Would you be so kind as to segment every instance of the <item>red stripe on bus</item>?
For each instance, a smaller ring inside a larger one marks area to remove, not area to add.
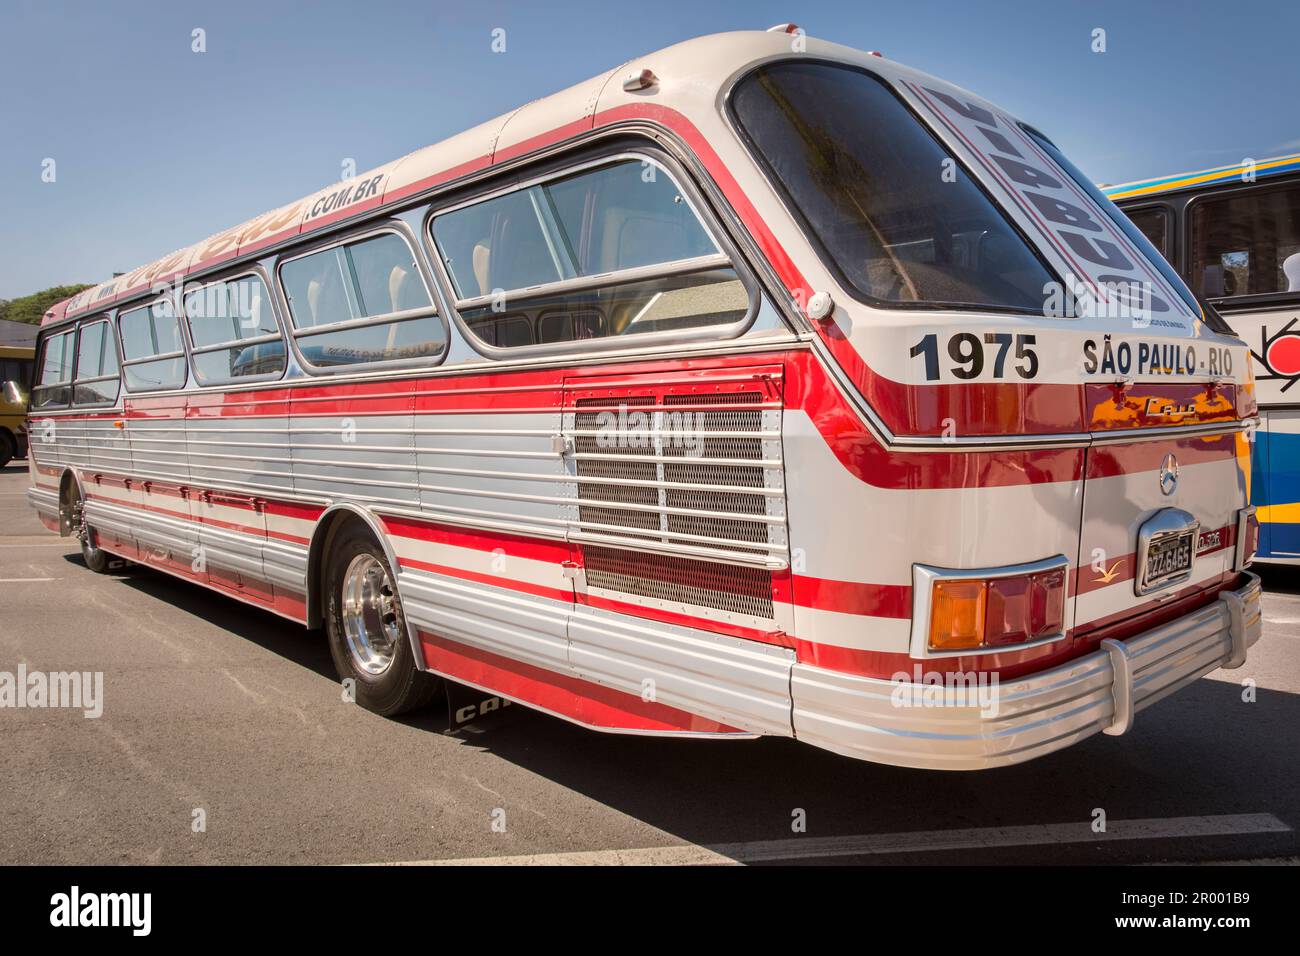
[[[395,536],[487,552],[501,551],[505,555],[559,565],[570,558],[570,546],[563,541],[465,528],[430,520],[382,515],[380,520],[386,531]]]
[[[1012,486],[1054,481],[1078,481],[1082,476],[1084,449],[1053,449],[987,452],[909,452],[890,450],[876,441],[854,408],[834,386],[818,359],[805,349],[772,355],[745,354],[710,358],[655,360],[589,369],[494,372],[393,383],[301,384],[247,392],[191,393],[189,410],[182,410],[174,397],[166,407],[155,401],[128,399],[127,412],[94,417],[142,418],[146,417],[201,418],[226,414],[251,417],[285,417],[287,405],[295,418],[334,416],[397,415],[485,412],[514,413],[559,410],[564,377],[578,381],[589,375],[660,375],[683,372],[724,371],[763,360],[784,362],[784,406],[803,409],[844,466],[862,480],[877,487],[910,489]],[[1130,446],[1118,446],[1108,453],[1122,458],[1124,471],[1141,472],[1154,467],[1140,459],[1147,442],[1168,442],[1158,437]],[[1212,459],[1211,450],[1232,441],[1224,436],[1216,446],[1213,439],[1180,440],[1191,461]],[[50,416],[78,421],[82,415]],[[1099,449],[1091,453],[1096,462]]]
[[[596,728],[668,732],[714,733],[744,733],[736,728],[667,705],[642,700],[640,696],[620,691],[569,675],[547,670],[439,637],[422,630],[418,632],[427,667],[448,677],[481,687],[521,703],[530,704]]]
[[[483,584],[495,586],[518,592],[562,602],[573,602],[573,589],[558,589],[523,581],[446,565],[442,565],[411,558],[399,558],[400,567],[416,569]]]
[[[890,585],[850,582],[819,578],[803,575],[795,575],[793,581],[793,603],[800,607],[847,614],[898,619],[910,619],[912,615],[912,587],[908,585]]]

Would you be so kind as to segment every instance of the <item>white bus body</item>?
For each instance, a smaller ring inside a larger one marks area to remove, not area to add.
[[[969,770],[1025,761],[1101,732],[1124,733],[1137,711],[1220,666],[1239,666],[1260,632],[1246,435],[1255,415],[1245,344],[1209,326],[1178,278],[1042,135],[968,92],[875,55],[782,31],[709,36],[662,50],[220,234],[74,297],[46,315],[32,412],[31,502],[49,528],[80,536],[88,563],[103,570],[114,556],[160,569],[326,632],[337,666],[367,707],[389,714],[423,703],[446,677],[602,731],[707,737],[791,736],[852,757],[914,767]],[[1115,316],[1130,287],[1144,289],[1134,315]],[[1060,290],[1092,296],[1108,310],[1061,301]]]

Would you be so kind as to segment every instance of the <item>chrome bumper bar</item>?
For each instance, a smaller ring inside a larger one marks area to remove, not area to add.
[[[1198,610],[1125,641],[1105,640],[1100,650],[1047,671],[981,687],[974,683],[933,687],[849,675],[804,664],[794,664],[792,679],[795,737],[842,754],[881,763],[929,769],[980,769],[1022,762],[1061,749],[1097,733],[1121,734],[1130,729],[1138,712],[1217,668],[1239,667],[1262,632],[1259,577],[1244,571],[1245,584]]]

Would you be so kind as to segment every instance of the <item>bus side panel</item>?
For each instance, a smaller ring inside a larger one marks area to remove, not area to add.
[[[426,518],[384,517],[401,570],[401,585],[407,620],[428,637],[424,642],[451,641],[549,670],[568,670],[566,619],[573,602],[572,586],[563,569],[571,551],[566,543],[556,539],[562,528],[561,514],[567,491],[563,463],[553,441],[560,431],[558,375],[557,371],[476,374],[415,382],[413,445],[418,473],[417,508]]]
[[[1261,527],[1260,558],[1300,558],[1300,409],[1273,409],[1266,412],[1265,425],[1256,436],[1256,449],[1251,463],[1259,463],[1260,470],[1254,478],[1263,493],[1257,512]]]
[[[1261,420],[1252,451],[1252,504],[1256,505],[1260,528],[1258,559],[1290,562],[1300,559],[1300,409],[1284,407],[1300,401],[1300,330],[1296,327],[1300,314],[1293,308],[1233,312],[1231,302],[1219,306],[1220,313],[1250,348]]]
[[[141,561],[190,577],[207,580],[202,564],[195,565],[200,539],[198,526],[194,523],[189,501],[179,491],[190,483],[190,476],[185,426],[186,397],[179,395],[127,398],[125,424],[132,458],[132,472],[126,477],[106,474],[100,481],[100,492],[110,499],[105,510],[132,509],[132,525]],[[93,509],[87,512],[90,519],[98,517]]]

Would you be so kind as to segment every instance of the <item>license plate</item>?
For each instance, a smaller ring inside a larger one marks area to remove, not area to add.
[[[1191,570],[1196,535],[1195,531],[1190,530],[1182,533],[1166,535],[1151,542],[1148,549],[1144,579],[1147,588],[1154,587],[1186,573]]]

